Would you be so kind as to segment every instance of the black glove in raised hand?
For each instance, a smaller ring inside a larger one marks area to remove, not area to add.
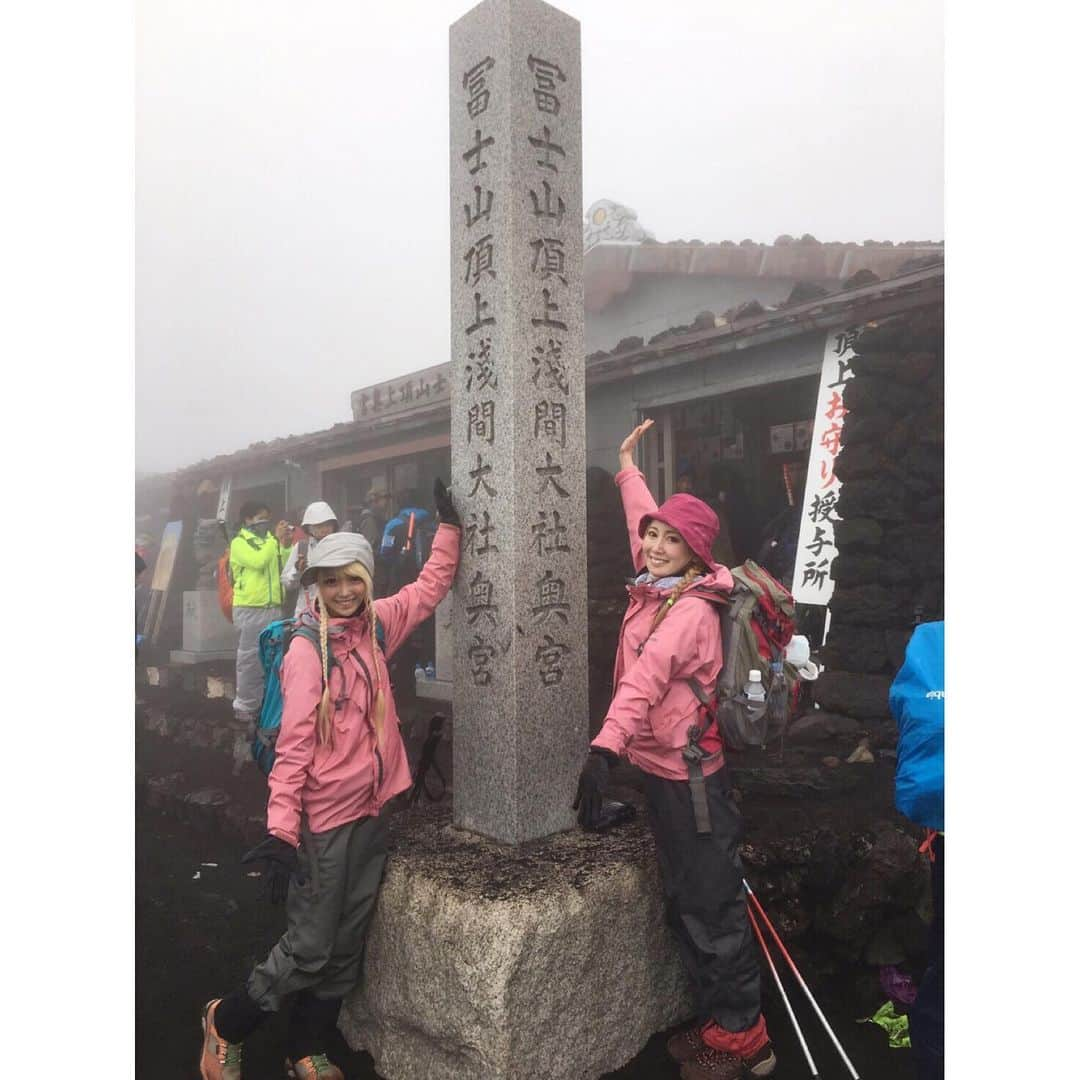
[[[241,863],[245,864],[261,861],[265,863],[264,872],[267,878],[264,890],[274,904],[283,903],[287,896],[290,878],[295,876],[298,884],[305,884],[300,874],[297,850],[288,843],[273,835],[268,835],[263,841],[241,858]]]
[[[434,484],[434,502],[441,522],[459,528],[461,527],[461,519],[452,501],[450,494],[441,478],[436,478]]]
[[[604,793],[607,789],[610,770],[617,761],[617,757],[609,751],[597,749],[591,749],[580,774],[576,797],[573,804],[573,809],[578,810],[578,820],[581,827],[587,830],[596,830],[600,824]]]

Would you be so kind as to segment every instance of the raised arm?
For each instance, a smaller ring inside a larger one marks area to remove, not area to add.
[[[416,580],[391,596],[375,601],[375,612],[386,631],[386,656],[392,656],[415,628],[432,613],[449,591],[458,565],[461,533],[459,528],[443,523],[439,527],[433,540],[431,553]]]
[[[648,489],[643,473],[634,464],[633,454],[637,444],[654,423],[653,419],[647,419],[629,434],[620,445],[619,454],[620,470],[615,478],[622,497],[634,571],[640,570],[642,563],[642,546],[638,531],[641,518],[657,509],[656,503]]]

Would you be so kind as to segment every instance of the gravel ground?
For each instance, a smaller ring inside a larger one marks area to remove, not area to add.
[[[239,862],[238,841],[181,821],[167,811],[143,809],[138,812],[136,835],[136,994],[137,1076],[165,1080],[190,1080],[198,1075],[199,1015],[202,1003],[231,989],[264,954],[284,928],[283,911],[260,898],[260,880],[247,877]],[[872,1025],[854,1023],[855,1010],[847,1001],[834,999],[811,979],[820,1001],[862,1077],[875,1080],[908,1080],[915,1075],[909,1051],[888,1049],[884,1033]],[[274,1016],[245,1047],[245,1075],[253,1080],[284,1078],[284,1021]],[[810,1075],[780,1001],[770,987],[764,1004],[780,1060],[776,1080],[792,1080]],[[663,1052],[664,1035],[657,1035],[633,1062],[609,1076],[609,1080],[674,1080],[679,1073]],[[849,1076],[803,1000],[795,1002],[822,1078],[834,1080]],[[341,1041],[328,1049],[350,1080],[379,1080],[369,1055],[352,1052]]]

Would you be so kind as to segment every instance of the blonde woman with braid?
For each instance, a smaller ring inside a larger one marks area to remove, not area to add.
[[[711,550],[720,525],[713,510],[691,494],[677,492],[658,508],[641,473],[633,464],[633,450],[653,423],[648,419],[624,439],[619,451],[620,469],[615,479],[622,496],[635,574],[617,648],[612,702],[582,770],[575,803],[583,828],[597,827],[610,770],[623,755],[644,772],[648,816],[656,842],[668,916],[689,975],[699,1016],[692,1027],[670,1039],[667,1050],[680,1063],[682,1080],[730,1080],[771,1075],[777,1065],[761,1010],[758,965],[742,887],[743,873],[738,853],[742,829],[715,724],[695,743],[704,755],[694,785],[684,753],[691,741],[691,729],[702,723],[691,679],[711,692],[722,666],[719,620],[709,595],[730,592],[734,582],[728,569],[712,561]]]
[[[412,783],[385,663],[448,593],[459,561],[460,521],[442,481],[435,481],[435,501],[441,520],[428,559],[416,581],[389,597],[373,600],[374,557],[370,544],[361,534],[335,533],[323,539],[302,576],[300,585],[317,584],[317,597],[299,618],[305,633],[294,634],[282,664],[283,716],[269,786],[266,839],[241,860],[265,862],[271,900],[286,900],[287,930],[263,962],[257,964],[245,983],[224,998],[211,1000],[204,1009],[201,1075],[205,1080],[242,1080],[241,1043],[291,994],[295,995],[287,1035],[289,1076],[305,1080],[344,1080],[343,1073],[325,1055],[342,999],[359,982],[365,935],[378,892],[386,856],[384,806]]]

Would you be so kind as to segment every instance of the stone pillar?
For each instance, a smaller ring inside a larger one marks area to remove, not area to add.
[[[540,0],[485,0],[450,27],[450,165],[452,350],[451,425],[453,492],[463,520],[463,553],[454,596],[454,822],[502,842],[519,843],[573,827],[571,804],[587,741],[587,607],[585,515],[585,420],[582,249],[580,27],[577,21]]]

